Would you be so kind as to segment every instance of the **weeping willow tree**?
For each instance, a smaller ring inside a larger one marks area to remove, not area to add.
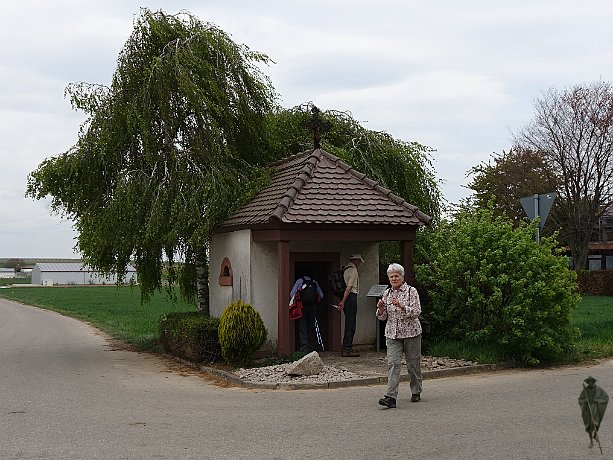
[[[50,195],[54,210],[75,222],[78,237],[76,247],[86,262],[99,270],[125,276],[127,265],[133,261],[137,264],[143,301],[162,286],[166,271],[170,285],[178,282],[184,297],[198,300],[199,309],[208,315],[207,243],[213,229],[234,209],[247,202],[268,178],[265,164],[269,162],[265,139],[266,115],[273,107],[275,95],[269,80],[256,65],[269,62],[267,56],[234,43],[226,33],[211,24],[202,22],[188,13],[173,15],[143,9],[135,21],[133,31],[120,53],[110,87],[81,83],[69,85],[66,91],[75,109],[84,111],[87,118],[80,131],[77,143],[65,153],[46,159],[28,177],[27,194],[37,200]]]
[[[440,181],[437,177],[431,161],[432,149],[417,142],[397,139],[385,132],[367,129],[349,113],[336,110],[327,110],[320,114],[329,127],[321,138],[321,147],[385,187],[434,218],[433,225],[438,221],[442,211],[443,199],[440,189]],[[278,109],[269,115],[270,147],[271,154],[280,159],[288,155],[313,148],[313,133],[303,128],[311,118],[312,103],[305,103],[291,109]],[[399,260],[400,246],[398,242],[383,242],[380,246],[380,263],[384,273],[388,263]],[[416,260],[425,258],[420,252],[422,245],[416,244]]]
[[[321,147],[344,161],[351,166],[389,189],[427,214],[436,218],[441,215],[442,201],[439,181],[432,166],[431,157],[432,149],[417,142],[396,139],[388,133],[367,129],[349,113],[336,110],[328,110],[322,113],[322,117],[328,124],[328,129],[321,138]],[[313,148],[313,132],[303,128],[311,118],[312,103],[306,103],[291,109],[276,109],[269,117],[269,144],[270,154],[279,159],[295,153]]]
[[[169,287],[178,284],[185,299],[198,299],[199,309],[208,315],[208,273],[207,244],[214,229],[232,212],[250,200],[270,179],[266,164],[313,146],[312,134],[301,126],[310,116],[308,104],[287,111],[276,107],[274,87],[257,66],[270,62],[267,56],[234,43],[225,32],[186,13],[172,15],[143,9],[134,24],[134,29],[120,53],[111,86],[81,83],[69,85],[66,91],[74,108],[87,114],[76,144],[64,153],[44,160],[28,177],[27,195],[39,200],[50,195],[52,209],[73,221],[78,234],[76,248],[88,264],[103,272],[117,273],[120,282],[132,260],[137,264],[143,302],[163,286],[166,277]],[[417,143],[397,140],[385,133],[365,129],[347,113],[330,110],[324,114],[333,127],[323,138],[323,147],[434,217],[440,215],[440,192],[429,161],[430,149]]]

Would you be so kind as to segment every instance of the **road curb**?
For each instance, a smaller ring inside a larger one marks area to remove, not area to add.
[[[320,382],[281,382],[277,383],[257,382],[246,381],[239,378],[233,373],[205,366],[199,366],[200,370],[215,379],[223,381],[228,384],[238,387],[277,390],[297,390],[328,389],[343,388],[357,386],[363,386],[382,385],[387,384],[387,376],[382,375],[371,377],[365,377],[351,380]],[[422,380],[459,376],[501,370],[510,368],[511,366],[504,364],[482,364],[484,365],[461,366],[452,368],[440,369],[436,369],[422,372]],[[399,380],[404,381],[410,380],[408,374],[402,374]]]

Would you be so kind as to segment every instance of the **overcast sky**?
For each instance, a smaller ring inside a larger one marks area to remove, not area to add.
[[[75,257],[73,224],[51,213],[48,202],[24,198],[27,175],[45,159],[65,151],[76,142],[83,114],[73,111],[63,91],[70,82],[110,83],[118,54],[129,35],[141,7],[173,13],[184,9],[228,32],[236,42],[268,54],[275,63],[266,69],[286,108],[311,101],[323,110],[346,110],[369,129],[387,131],[396,138],[433,147],[433,164],[446,199],[453,204],[468,195],[466,171],[511,146],[512,135],[532,119],[534,99],[550,87],[562,88],[599,80],[613,81],[613,1],[602,0],[565,1],[561,0],[459,1],[369,0],[254,1],[250,0],[152,1],[146,4],[130,0],[3,1],[0,19],[0,257]]]

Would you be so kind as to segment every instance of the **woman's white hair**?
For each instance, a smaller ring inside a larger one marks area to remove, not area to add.
[[[393,263],[388,266],[387,270],[387,274],[389,277],[390,273],[398,273],[402,276],[404,276],[405,272],[403,266],[397,263]]]

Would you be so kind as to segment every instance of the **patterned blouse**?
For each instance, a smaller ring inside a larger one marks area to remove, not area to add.
[[[385,328],[385,337],[392,339],[399,339],[413,337],[420,335],[422,331],[421,325],[418,319],[421,309],[419,297],[416,289],[410,286],[405,282],[396,291],[391,288],[387,289],[384,293],[382,299],[385,305],[382,315],[376,314],[379,320],[388,320]],[[392,302],[392,292],[395,292],[400,302],[400,307],[396,307]]]

